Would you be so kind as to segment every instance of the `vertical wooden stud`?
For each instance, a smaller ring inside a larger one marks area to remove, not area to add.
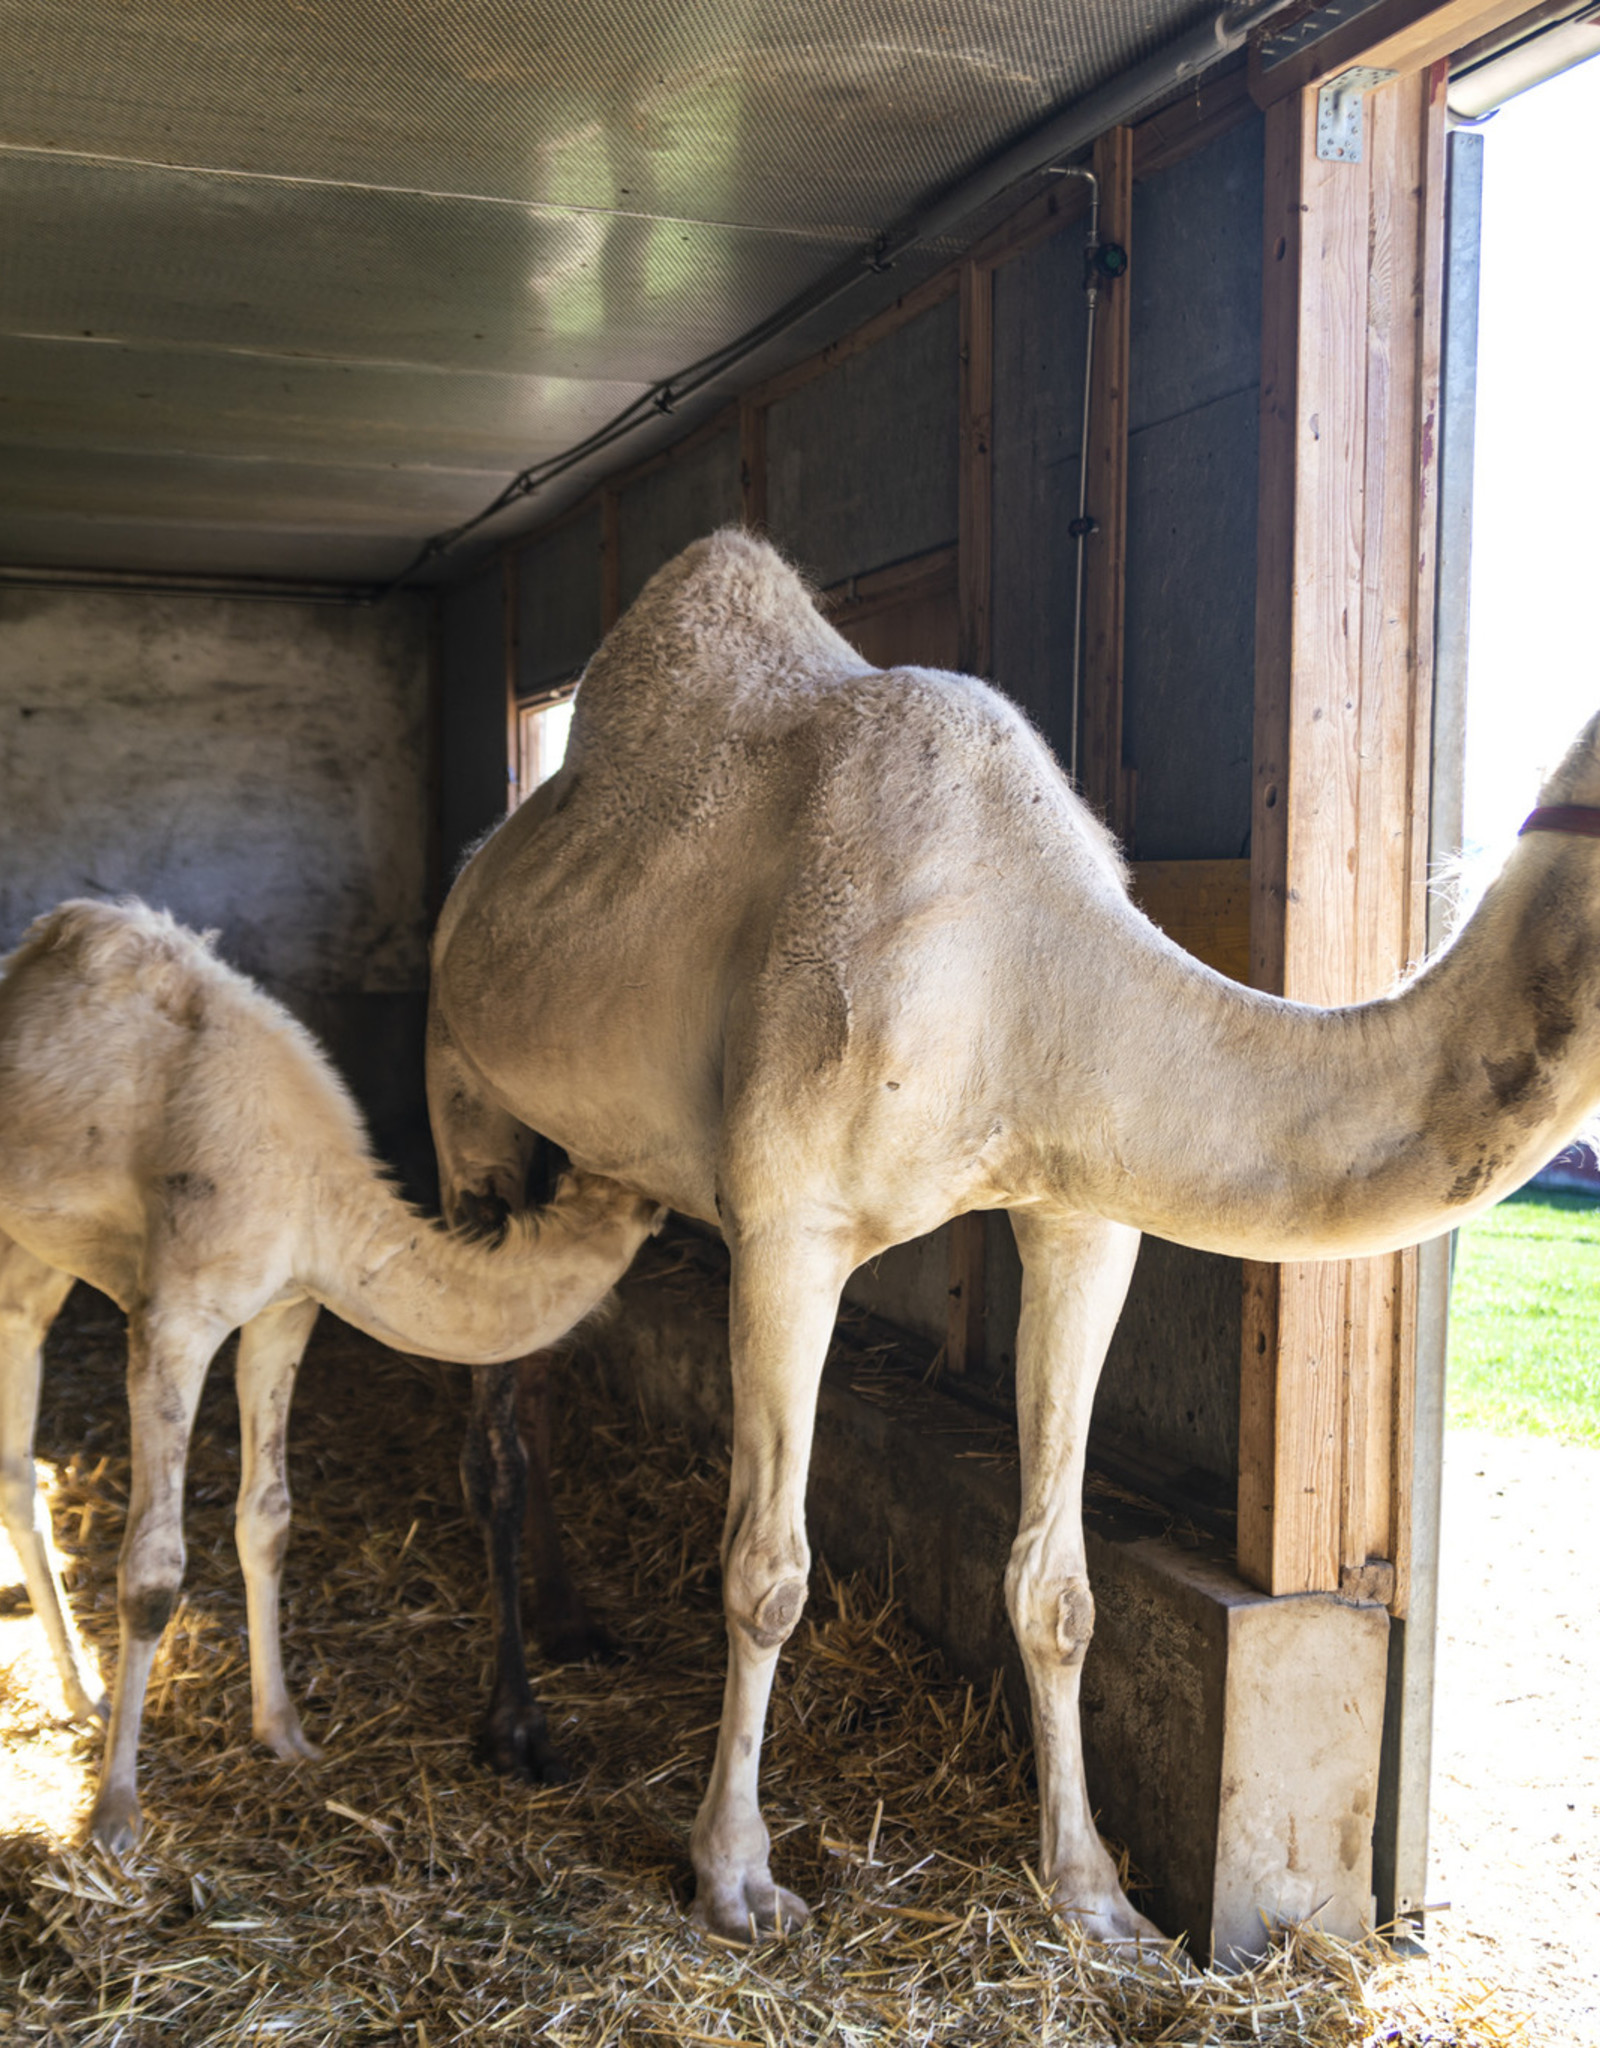
[[[1091,388],[1086,503],[1098,526],[1087,540],[1079,779],[1086,795],[1124,843],[1132,836],[1132,788],[1123,757],[1123,693],[1127,520],[1127,484],[1131,310],[1127,280],[1101,282]],[[1131,251],[1133,159],[1133,130],[1119,126],[1101,136],[1094,147],[1094,170],[1100,185],[1100,236]]]
[[[960,387],[958,553],[961,665],[967,673],[987,677],[991,667],[992,505],[993,323],[994,278],[990,268],[969,262],[963,265],[960,292]]]
[[[1307,90],[1268,109],[1258,570],[1256,750],[1252,858],[1252,965],[1257,984],[1320,1005],[1379,995],[1422,952],[1427,822],[1439,272],[1442,264],[1443,71],[1438,69],[1389,83],[1368,97],[1363,162],[1324,162],[1315,156],[1315,93]],[[1275,1593],[1340,1589],[1404,1602],[1415,1254],[1246,1271],[1242,1373],[1239,1558],[1242,1573]]]
[[[517,696],[520,627],[519,612],[519,552],[513,548],[502,556],[502,595],[505,705],[506,721],[506,806],[508,813],[516,808],[520,797],[520,759]]]
[[[765,532],[767,517],[767,411],[765,402],[756,395],[746,395],[739,403],[740,476],[743,522],[751,532]]]
[[[991,662],[993,329],[993,271],[970,261],[962,266],[960,285],[958,548],[959,660],[967,672],[986,676]],[[986,1351],[986,1225],[982,1211],[959,1216],[949,1226],[949,1289],[945,1356],[948,1370],[961,1374],[981,1369]]]
[[[601,526],[601,633],[607,633],[620,615],[621,607],[620,522],[620,492],[612,487],[602,491],[600,502]]]

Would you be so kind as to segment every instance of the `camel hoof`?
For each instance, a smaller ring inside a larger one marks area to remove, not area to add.
[[[1110,1947],[1166,1951],[1171,1945],[1169,1938],[1119,1892],[1091,1903],[1062,1897],[1058,1891],[1053,1898],[1053,1910],[1064,1923],[1077,1928],[1086,1938]]]
[[[482,1724],[475,1745],[475,1758],[499,1774],[531,1784],[553,1786],[570,1782],[574,1774],[549,1739],[544,1714],[536,1705],[530,1712],[491,1710]]]
[[[290,1764],[301,1761],[320,1761],[324,1751],[306,1736],[297,1716],[292,1715],[286,1720],[275,1725],[257,1727],[254,1731],[256,1738],[270,1748],[280,1761]]]
[[[588,1663],[611,1665],[624,1661],[626,1653],[611,1633],[583,1612],[536,1618],[536,1627],[541,1650],[546,1660],[559,1664]]]
[[[97,1798],[90,1817],[89,1830],[91,1839],[112,1855],[124,1857],[135,1848],[143,1832],[142,1816],[136,1793],[103,1790]]]
[[[689,1916],[693,1924],[724,1940],[747,1945],[797,1933],[811,1920],[810,1909],[799,1896],[775,1883],[765,1867],[721,1879],[708,1887],[702,1880]]]

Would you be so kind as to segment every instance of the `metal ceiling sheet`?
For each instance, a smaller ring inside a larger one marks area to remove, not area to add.
[[[0,454],[0,557],[38,562],[101,545],[100,566],[196,567],[220,519],[238,547],[254,518],[260,574],[303,573],[308,533],[330,533],[329,565],[352,559],[351,522],[367,519],[368,553],[396,569],[423,535],[473,510],[525,461],[571,444],[650,383],[758,321],[931,191],[1211,10],[1190,0],[709,0],[688,7],[566,0],[263,0],[235,10],[184,0],[0,0],[7,63],[0,74],[0,438],[12,449],[55,450],[60,467]],[[829,315],[840,326],[863,316],[858,298]],[[325,521],[296,524],[312,502],[331,508]],[[901,289],[937,255],[905,265]],[[790,346],[816,345],[817,321]]]

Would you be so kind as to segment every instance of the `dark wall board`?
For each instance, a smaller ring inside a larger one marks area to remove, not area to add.
[[[1263,171],[1263,127],[1258,116],[1134,188],[1124,754],[1138,772],[1133,853],[1143,859],[1235,858],[1247,851],[1251,790]]]
[[[1109,1351],[1094,1410],[1094,1430],[1108,1429],[1184,1469],[1194,1468],[1231,1488],[1238,1469],[1239,1420],[1238,1402],[1242,1285],[1239,1261],[1191,1250],[1148,1236],[1143,1241],[1128,1299]]]
[[[774,540],[819,584],[826,585],[947,545],[956,539],[958,523],[959,312],[953,295],[773,404],[767,414],[768,528]]]
[[[440,776],[440,838],[446,880],[451,879],[468,849],[506,815],[508,786],[504,595],[501,567],[497,564],[443,591],[440,601],[441,741]]]
[[[620,603],[626,608],[657,568],[694,540],[742,518],[740,447],[737,429],[730,426],[622,488],[619,506]]]
[[[573,518],[523,549],[517,559],[518,608],[516,686],[518,697],[532,697],[580,671],[601,638],[601,519],[597,506]]]
[[[1124,756],[1135,764],[1138,776],[1133,855],[1141,860],[1234,859],[1248,853],[1253,739],[1258,397],[1253,386],[1147,428],[1130,439],[1124,726]]]
[[[1086,323],[1081,240],[1069,230],[1038,246],[996,271],[994,299],[992,666],[997,684],[1026,710],[1064,761],[1068,758],[1075,543],[1067,530],[1077,511]]]

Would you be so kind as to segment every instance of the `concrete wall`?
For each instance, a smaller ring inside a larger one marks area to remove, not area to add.
[[[439,795],[443,877],[446,888],[468,849],[507,814],[508,782],[505,616],[502,568],[498,563],[446,589],[439,599],[440,739]]]
[[[195,926],[218,928],[222,953],[285,1001],[328,1042],[385,1139],[391,1140],[419,1114],[428,914],[430,755],[428,613],[422,600],[396,599],[375,610],[65,590],[0,592],[0,949],[8,949],[33,917],[65,897],[139,895]]]

